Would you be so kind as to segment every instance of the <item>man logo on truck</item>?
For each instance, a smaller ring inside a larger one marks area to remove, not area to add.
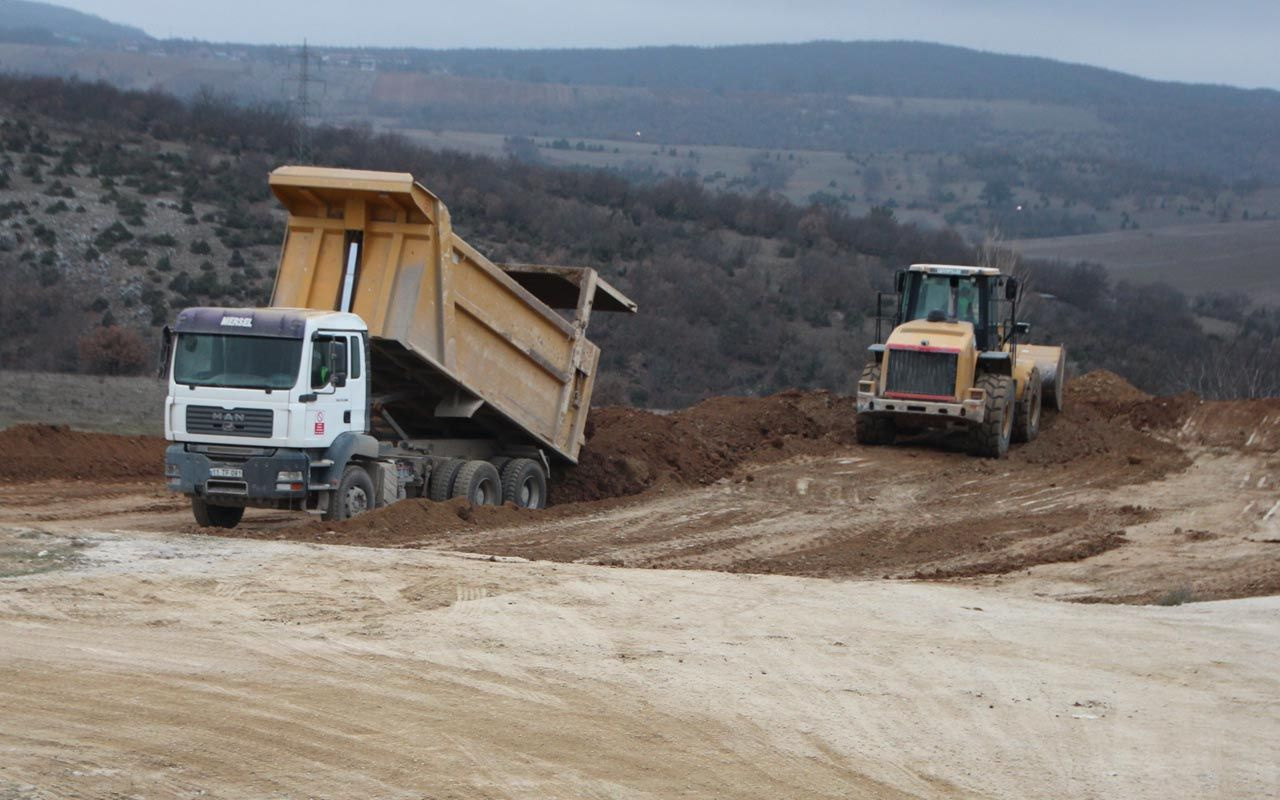
[[[231,327],[252,328],[253,318],[248,316],[224,316],[221,320],[221,326],[226,327]]]

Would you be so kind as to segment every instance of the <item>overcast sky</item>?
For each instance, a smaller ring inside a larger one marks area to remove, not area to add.
[[[213,2],[175,2],[171,0],[52,0],[57,3],[142,28],[154,36],[254,43],[294,43],[306,38],[315,44],[372,46],[545,48],[691,44],[703,45],[814,40],[905,39],[946,43],[1005,53],[1027,54],[1102,66],[1157,79],[1280,88],[1280,0],[899,0],[650,0],[641,4],[612,0],[560,0],[442,3],[425,0],[377,0],[355,3],[345,0],[217,0]]]

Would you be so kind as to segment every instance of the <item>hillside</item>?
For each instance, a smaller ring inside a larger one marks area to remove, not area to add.
[[[601,321],[594,335],[604,351],[598,401],[674,408],[714,394],[763,394],[794,386],[851,391],[873,334],[876,290],[890,287],[892,270],[914,261],[970,262],[981,256],[951,230],[927,230],[898,221],[887,208],[857,217],[830,205],[797,206],[769,193],[712,192],[690,179],[637,184],[599,171],[569,170],[427,150],[402,138],[360,128],[316,130],[312,146],[318,163],[409,172],[419,176],[449,204],[457,230],[496,261],[591,264],[640,304],[637,318]],[[0,278],[9,289],[0,295],[0,367],[44,370],[137,371],[151,366],[144,352],[179,308],[191,305],[255,305],[268,298],[282,216],[266,190],[266,172],[290,159],[297,132],[288,117],[269,108],[242,108],[207,97],[187,104],[158,93],[119,92],[106,86],[44,79],[0,79]],[[1190,382],[1212,396],[1273,392],[1265,376],[1280,376],[1276,313],[1225,301],[1195,305],[1177,290],[1112,283],[1098,266],[1042,264],[1033,268],[1033,286],[1046,297],[1029,306],[1041,341],[1066,341],[1077,368],[1108,367],[1153,390],[1182,389]],[[141,353],[126,364],[103,361],[91,345],[110,328],[138,338],[137,348],[115,340],[107,350]],[[1264,369],[1263,377],[1234,371],[1242,365]],[[1227,325],[1201,326],[1205,317]]]
[[[33,41],[76,41],[102,43],[139,42],[151,38],[139,28],[114,23],[100,17],[53,4],[23,0],[0,0],[0,40]]]
[[[535,163],[604,169],[640,183],[686,176],[723,192],[778,191],[795,203],[822,202],[861,216],[878,207],[892,208],[899,217],[933,227],[953,227],[975,241],[995,227],[1011,238],[1066,236],[1240,218],[1280,218],[1280,144],[1271,133],[1280,127],[1280,93],[1156,82],[1090,67],[910,42],[820,42],[796,45],[555,51],[449,51],[312,48],[313,65],[324,81],[317,119],[332,124],[370,124],[440,148],[520,158]],[[195,97],[210,91],[247,103],[289,104],[300,63],[296,49],[166,40],[117,45],[0,43],[0,59],[10,71],[68,77],[90,75],[120,87]]]

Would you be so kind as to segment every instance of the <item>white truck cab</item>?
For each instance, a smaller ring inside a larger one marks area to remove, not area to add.
[[[197,520],[204,524],[224,525],[237,523],[246,504],[285,508],[315,507],[318,491],[332,495],[343,477],[330,468],[344,464],[354,452],[376,459],[378,444],[369,434],[368,327],[352,313],[276,308],[190,308],[180,314],[169,337],[168,392],[165,405],[165,437],[173,443],[166,453],[166,476],[169,488],[191,495]],[[354,497],[357,512],[376,505],[374,497]]]

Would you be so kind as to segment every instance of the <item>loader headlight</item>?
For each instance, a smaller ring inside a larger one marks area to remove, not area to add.
[[[284,483],[291,483],[303,481],[304,475],[302,471],[298,471],[279,471],[277,475],[277,482]]]

